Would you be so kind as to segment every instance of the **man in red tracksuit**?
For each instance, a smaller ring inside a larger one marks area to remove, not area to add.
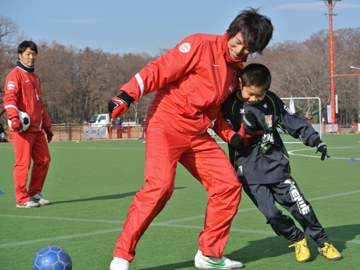
[[[178,161],[205,187],[209,196],[206,213],[204,230],[199,235],[199,249],[195,257],[195,266],[202,269],[216,268],[221,269],[237,269],[242,267],[242,263],[228,259],[222,255],[227,241],[232,220],[238,210],[241,194],[241,186],[233,169],[224,152],[207,132],[210,127],[225,141],[230,142],[235,133],[221,115],[221,105],[233,91],[239,87],[238,80],[248,55],[256,52],[261,53],[271,39],[273,28],[269,19],[261,15],[254,8],[240,13],[231,24],[226,34],[219,35],[196,34],[186,38],[155,61],[149,63],[126,84],[120,90],[120,95],[109,101],[109,110],[114,120],[127,111],[130,103],[136,102],[146,94],[157,91],[148,115],[146,123],[145,177],[146,185],[136,194],[132,203],[122,232],[115,246],[114,258],[110,266],[110,270],[128,270],[135,255],[135,248],[140,238],[152,221],[161,211],[171,196],[174,189],[175,173]]]
[[[16,160],[14,168],[15,195],[18,208],[30,208],[50,204],[50,201],[43,198],[41,193],[50,162],[50,155],[47,143],[52,140],[53,134],[51,130],[51,123],[48,115],[45,109],[45,105],[42,98],[40,80],[34,72],[36,55],[38,51],[35,43],[31,41],[24,41],[18,47],[18,59],[17,66],[9,73],[6,79],[5,88],[4,107],[7,112],[7,118],[11,120],[13,148]],[[26,112],[30,118],[30,125],[26,131],[22,132],[22,128],[23,124],[19,118],[19,111]],[[29,169],[31,164],[31,159],[33,159],[33,164],[29,186],[27,191],[26,187]],[[47,142],[43,130],[44,129],[47,136]]]

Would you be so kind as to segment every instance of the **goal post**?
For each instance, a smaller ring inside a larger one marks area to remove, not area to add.
[[[281,98],[285,105],[289,107],[293,107],[295,109],[295,113],[302,117],[303,117],[308,120],[308,121],[319,134],[320,138],[322,137],[323,132],[322,127],[321,104],[321,99],[318,97],[291,97],[289,98]],[[290,105],[291,101],[293,104],[293,106]]]

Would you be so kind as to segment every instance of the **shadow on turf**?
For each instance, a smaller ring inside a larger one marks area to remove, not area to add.
[[[253,241],[248,241],[248,245],[236,251],[229,254],[223,254],[231,259],[243,262],[245,268],[247,263],[267,258],[281,256],[290,253],[294,255],[289,258],[295,262],[296,262],[294,248],[287,248],[292,243],[282,237],[275,236]],[[330,240],[339,252],[342,253],[346,248],[346,241],[354,240],[356,236],[360,234],[360,224],[348,225],[324,228],[330,239]],[[194,260],[190,260],[188,261],[153,267],[141,268],[138,270],[164,270],[187,269],[196,269],[194,265]],[[315,242],[308,236],[309,248],[312,256],[309,262],[319,259],[327,260],[324,258],[318,258],[322,257],[318,252]],[[194,251],[194,257],[196,252]],[[343,257],[343,259],[347,259]]]
[[[57,201],[53,202],[52,200],[52,204],[70,203],[79,202],[89,201],[100,200],[105,200],[120,199],[125,198],[130,196],[133,197],[138,191],[134,192],[131,192],[120,194],[107,195],[81,199],[77,199],[62,201]],[[185,187],[175,187],[175,190],[187,188]]]

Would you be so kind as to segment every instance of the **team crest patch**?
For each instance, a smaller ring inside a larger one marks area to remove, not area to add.
[[[180,45],[179,50],[180,52],[185,53],[189,52],[191,48],[191,45],[188,43],[182,43],[184,44]]]
[[[285,179],[284,183],[289,184],[293,183],[292,182],[292,180],[290,178],[286,180]]]
[[[273,115],[265,115],[265,119],[266,123],[269,128],[273,125]]]

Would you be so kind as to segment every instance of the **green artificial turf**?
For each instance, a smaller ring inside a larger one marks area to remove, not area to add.
[[[51,142],[49,146],[52,159],[42,196],[52,201],[52,205],[29,209],[20,209],[15,207],[13,176],[14,155],[11,143],[0,143],[0,189],[4,194],[0,194],[0,269],[32,269],[32,261],[38,250],[49,245],[56,245],[65,249],[71,256],[74,270],[92,270],[108,269],[112,256],[113,249],[127,215],[128,208],[134,196],[144,184],[144,140],[118,140],[103,141]],[[315,243],[309,238],[309,246],[313,256],[308,263],[298,263],[295,258],[294,248],[288,248],[290,243],[282,237],[276,236],[262,215],[243,192],[239,212],[234,219],[224,255],[243,262],[246,269],[351,269],[357,266],[356,258],[360,247],[360,219],[359,210],[360,180],[360,135],[324,135],[323,140],[327,143],[330,159],[321,162],[319,153],[315,154],[315,149],[296,143],[285,143],[290,155],[292,173],[306,199],[310,201],[321,223],[335,246],[344,257],[339,261],[328,261],[319,255]],[[172,197],[164,209],[148,229],[137,246],[137,254],[131,265],[132,270],[140,269],[145,270],[195,269],[193,259],[198,247],[197,238],[203,227],[207,198],[206,190],[179,164],[175,184],[175,189]],[[282,136],[285,142],[297,142],[292,137]],[[226,144],[219,145],[226,151]],[[356,161],[349,161],[352,157]]]

